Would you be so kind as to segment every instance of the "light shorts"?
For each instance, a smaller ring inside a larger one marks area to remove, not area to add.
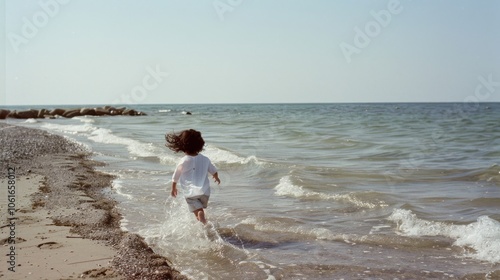
[[[188,205],[190,211],[193,212],[196,210],[203,208],[207,208],[209,197],[210,196],[204,195],[199,195],[201,196],[197,196],[186,198],[186,201]]]

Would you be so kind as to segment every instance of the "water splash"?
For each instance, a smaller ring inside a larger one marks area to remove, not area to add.
[[[423,220],[418,218],[417,215],[408,210],[400,209],[394,209],[393,213],[387,219],[397,223],[400,233],[407,236],[442,236],[451,238],[455,240],[454,245],[466,248],[472,248],[472,252],[465,253],[465,256],[493,263],[500,263],[500,222],[485,216],[479,217],[476,222],[471,223],[467,225],[455,225],[448,223]]]

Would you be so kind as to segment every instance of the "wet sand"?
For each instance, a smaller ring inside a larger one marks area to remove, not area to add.
[[[0,123],[0,163],[2,194],[0,200],[0,211],[2,211],[1,236],[3,262],[0,271],[0,278],[11,279],[72,279],[81,278],[104,279],[186,279],[173,268],[167,259],[154,253],[138,235],[123,232],[119,226],[121,215],[115,208],[116,202],[106,195],[104,190],[111,188],[112,176],[97,171],[93,168],[103,164],[89,159],[90,154],[82,147],[60,136],[50,134],[41,130],[31,129]]]

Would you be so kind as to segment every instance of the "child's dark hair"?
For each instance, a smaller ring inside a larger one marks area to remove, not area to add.
[[[175,152],[183,152],[190,155],[195,155],[202,151],[205,144],[200,132],[193,129],[188,129],[190,130],[185,130],[178,133],[171,133],[164,135],[167,142],[165,145],[171,150]]]

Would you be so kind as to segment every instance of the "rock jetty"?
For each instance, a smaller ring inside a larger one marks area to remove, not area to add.
[[[143,116],[147,115],[143,112],[132,109],[128,109],[125,107],[116,108],[111,106],[103,106],[105,107],[88,108],[84,108],[64,109],[58,108],[50,110],[44,109],[32,109],[20,111],[3,109],[0,109],[0,119],[13,118],[21,119],[38,118],[52,118],[61,117],[70,118],[78,116],[115,116],[119,115],[126,116]]]

